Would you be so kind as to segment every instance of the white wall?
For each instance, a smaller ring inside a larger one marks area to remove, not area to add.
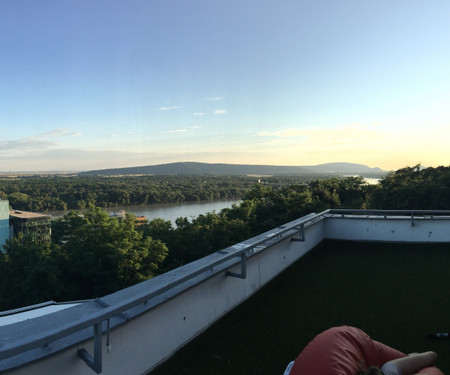
[[[178,349],[207,328],[215,321],[247,298],[318,244],[325,238],[343,240],[365,241],[434,242],[450,242],[450,218],[429,220],[416,219],[412,227],[410,217],[398,218],[342,218],[334,214],[334,217],[307,224],[304,242],[291,241],[291,237],[299,238],[298,234],[284,238],[253,255],[247,261],[247,279],[241,279],[226,276],[225,270],[203,281],[199,284],[158,305],[142,315],[118,327],[111,332],[112,352],[106,353],[103,339],[103,374],[138,375],[144,374],[169,357]],[[92,341],[75,348],[70,348],[45,360],[8,372],[8,374],[20,375],[49,374],[54,373],[72,375],[90,375],[94,373],[77,355],[77,348],[85,347],[92,354]],[[240,266],[236,265],[230,271],[240,272]],[[154,279],[145,283],[153,283],[159,281]]]
[[[305,229],[306,242],[293,241],[288,237],[247,259],[247,279],[241,279],[227,276],[222,272],[204,281],[198,285],[157,306],[148,312],[111,331],[112,351],[106,354],[103,338],[103,374],[137,375],[144,374],[169,357],[178,349],[207,328],[215,321],[247,298],[323,240],[323,222],[319,222]],[[77,348],[71,348],[45,360],[7,373],[18,375],[28,375],[53,373],[50,369],[58,369],[59,374],[90,375],[95,373],[77,357]],[[92,354],[92,341],[78,347],[84,347]],[[240,265],[236,265],[229,271],[240,272]]]
[[[331,239],[361,241],[403,242],[448,242],[450,237],[450,218],[446,219],[431,219],[415,218],[413,226],[410,217],[392,217],[386,219],[382,217],[375,217],[362,220],[359,218],[352,218],[335,216],[332,220],[325,221],[325,237]]]

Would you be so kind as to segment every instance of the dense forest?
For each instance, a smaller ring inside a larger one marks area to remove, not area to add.
[[[57,175],[53,176],[42,176],[4,177],[0,179],[0,199],[8,199],[12,208],[16,209],[41,212],[86,209],[90,204],[100,207],[105,207],[142,205],[158,203],[171,203],[206,200],[240,198],[253,186],[258,179],[254,177],[235,176],[130,176],[112,177],[90,176],[70,176]],[[270,183],[276,185],[304,181],[305,177],[288,178],[271,178]]]
[[[267,183],[255,183],[255,179],[227,178],[210,179],[203,177],[194,178],[189,181],[196,181],[209,191],[220,191],[220,187],[230,187],[232,182],[239,181],[240,187],[232,186],[233,196],[241,195],[242,201],[239,205],[202,215],[190,221],[186,218],[178,218],[175,225],[162,219],[155,219],[143,225],[136,226],[132,215],[128,215],[125,220],[109,217],[103,210],[90,202],[87,211],[82,214],[72,211],[52,224],[52,243],[36,244],[21,238],[9,240],[0,254],[0,310],[36,303],[51,299],[59,301],[97,297],[131,285],[256,235],[311,212],[319,212],[327,208],[416,209],[450,209],[450,167],[426,168],[417,166],[404,168],[389,174],[376,185],[368,185],[362,177],[315,179],[301,182],[283,178],[275,179]],[[133,197],[132,191],[137,187],[146,195],[142,180],[129,177],[125,179],[112,179]],[[48,187],[39,189],[39,179],[31,178],[15,192],[34,196],[32,189],[25,193],[21,190],[23,186],[37,185],[37,190],[41,195]],[[91,183],[96,195],[107,187],[95,186],[97,180],[86,179],[82,183]],[[69,180],[67,192],[80,181],[76,179]],[[185,186],[173,177],[171,186]],[[7,190],[7,184],[1,186],[5,195]],[[55,178],[56,183],[62,180]]]

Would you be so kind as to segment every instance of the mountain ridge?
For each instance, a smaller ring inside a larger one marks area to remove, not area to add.
[[[316,165],[294,166],[264,165],[240,164],[214,163],[188,162],[174,162],[154,165],[104,169],[80,172],[80,175],[105,175],[109,176],[120,175],[306,175],[312,175],[316,174],[325,175],[360,175],[363,177],[381,177],[389,172],[376,167],[372,168],[363,164],[343,162],[326,163]]]

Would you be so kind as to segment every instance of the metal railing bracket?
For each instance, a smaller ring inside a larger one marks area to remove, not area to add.
[[[298,238],[294,237],[291,237],[291,241],[296,242],[303,242],[305,241],[305,237],[304,224],[302,223],[299,227],[299,236]]]
[[[244,252],[241,255],[241,272],[239,273],[232,272],[228,271],[226,272],[226,276],[234,277],[244,279],[246,279],[247,272],[246,267],[246,262],[247,258]]]
[[[94,324],[94,357],[91,356],[86,349],[78,349],[78,356],[93,370],[99,375],[102,371],[102,332],[101,323]]]

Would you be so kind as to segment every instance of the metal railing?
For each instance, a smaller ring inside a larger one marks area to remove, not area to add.
[[[331,209],[327,211],[328,217],[335,215],[339,215],[343,218],[349,218],[355,215],[359,217],[364,216],[367,218],[374,218],[383,217],[384,219],[397,218],[402,218],[406,217],[410,218],[411,222],[411,226],[415,226],[415,221],[419,219],[448,219],[450,216],[450,210],[373,210],[351,209]]]
[[[187,288],[220,272],[225,272],[227,276],[243,278],[247,277],[246,263],[247,259],[277,243],[290,237],[292,241],[305,241],[305,228],[325,219],[336,217],[350,218],[355,216],[369,218],[376,216],[388,219],[401,216],[411,218],[412,225],[419,218],[428,217],[435,220],[441,217],[450,217],[450,211],[408,210],[370,210],[330,209],[317,214],[311,214],[276,228],[263,234],[216,252],[198,260],[142,283],[140,287],[134,286],[74,308],[82,309],[89,304],[96,304],[97,309],[85,314],[80,314],[76,317],[61,324],[34,331],[33,336],[26,332],[21,335],[13,331],[21,328],[20,323],[13,325],[16,327],[0,327],[0,360],[11,358],[38,348],[47,347],[51,343],[92,327],[93,333],[84,339],[94,338],[94,353],[92,357],[84,348],[78,351],[79,357],[83,360],[97,373],[102,372],[101,346],[102,334],[106,331],[109,345],[109,328],[115,326],[110,324],[113,318],[126,313],[140,305],[145,305],[145,312],[161,302],[148,303],[153,299],[177,288],[177,294],[182,292],[185,283]],[[240,273],[227,271],[238,264],[242,265]],[[63,350],[71,345],[66,346],[57,350]],[[104,300],[113,301],[111,304]]]
[[[347,215],[351,214],[368,216],[366,215],[385,216],[387,217],[392,216],[412,216],[410,215],[419,216],[428,216],[432,218],[439,216],[450,216],[450,210],[386,210],[354,209],[328,209],[320,214],[338,214]]]
[[[245,261],[253,255],[282,240],[298,233],[304,238],[304,230],[305,226],[311,225],[325,218],[328,211],[317,214],[312,214],[245,241],[216,252],[210,255],[143,283],[151,282],[159,278],[161,282],[148,284],[148,289],[144,292],[138,292],[126,298],[120,299],[115,303],[110,305],[104,303],[101,310],[92,312],[88,315],[74,320],[65,322],[65,324],[48,328],[31,336],[26,334],[21,337],[11,334],[2,334],[7,327],[0,327],[0,360],[15,356],[34,349],[47,346],[51,343],[88,328],[92,327],[94,332],[94,352],[93,358],[84,348],[79,350],[79,357],[83,360],[98,374],[102,371],[101,355],[102,323],[107,322],[107,332],[109,336],[109,323],[112,318],[126,312],[139,305],[146,304],[152,299],[160,295],[184,284],[207,272],[209,277],[225,270],[227,276],[245,278],[246,274]],[[226,270],[240,263],[241,265],[241,273],[235,273]],[[3,339],[9,336],[9,340]]]

